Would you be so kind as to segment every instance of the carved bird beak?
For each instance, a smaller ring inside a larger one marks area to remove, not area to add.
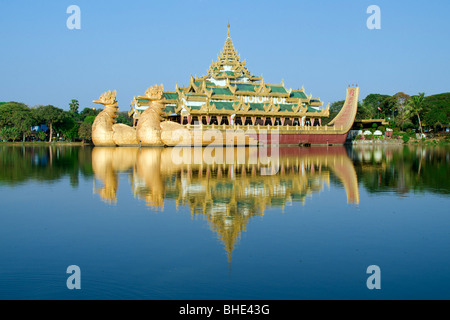
[[[103,103],[99,100],[93,100],[93,103],[101,104]]]

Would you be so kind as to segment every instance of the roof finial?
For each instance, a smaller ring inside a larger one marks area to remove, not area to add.
[[[228,30],[227,37],[230,38],[230,24],[228,21]]]

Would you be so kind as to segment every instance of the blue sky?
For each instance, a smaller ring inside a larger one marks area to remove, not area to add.
[[[450,91],[450,0],[421,1],[349,0],[286,1],[233,1],[204,0],[174,1],[110,1],[48,0],[44,1],[0,0],[0,101],[20,101],[29,105],[50,104],[67,110],[70,99],[79,99],[81,108],[96,106],[91,102],[107,90],[117,90],[120,110],[127,111],[133,97],[144,93],[149,86],[162,83],[166,90],[174,90],[176,82],[181,86],[188,84],[190,75],[203,76],[222,48],[226,39],[227,23],[231,23],[231,37],[241,58],[246,60],[248,69],[255,75],[263,75],[267,83],[280,83],[283,79],[287,88],[300,88],[304,85],[307,93],[322,99],[325,104],[345,98],[345,88],[350,84],[359,84],[361,99],[370,93],[394,94],[401,91],[411,94],[424,92],[428,95]],[[73,3],[81,8],[81,30],[70,30],[66,27],[67,9]],[[381,10],[381,30],[370,30],[365,26],[369,16],[366,12],[369,5],[378,5]]]

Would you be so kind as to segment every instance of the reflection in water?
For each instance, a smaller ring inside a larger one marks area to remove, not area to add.
[[[74,298],[64,284],[65,266],[75,263],[89,268],[88,286],[94,290],[81,290],[82,298],[169,299],[189,298],[252,299],[355,298],[372,298],[361,279],[361,268],[374,263],[390,269],[405,286],[395,286],[383,291],[383,298],[448,298],[449,272],[448,210],[450,189],[450,148],[442,146],[354,146],[350,148],[282,148],[279,153],[279,170],[272,176],[261,175],[266,162],[256,161],[252,149],[244,149],[244,160],[222,165],[206,163],[203,150],[190,150],[199,160],[176,165],[172,160],[170,149],[102,148],[61,146],[56,144],[33,147],[0,143],[0,193],[1,197],[0,298]],[[247,241],[240,247],[239,264],[227,275],[223,260],[235,258],[237,245],[244,234]],[[345,279],[328,276],[330,262]],[[204,241],[211,229],[214,241]],[[174,212],[175,203],[179,206],[182,216]],[[152,214],[153,210],[165,210],[164,214]],[[189,227],[190,211],[195,222]],[[285,208],[288,215],[278,214]]]
[[[113,203],[117,202],[118,180],[118,172],[129,172],[132,191],[137,198],[145,200],[146,204],[155,209],[164,210],[164,199],[174,199],[177,205],[189,207],[193,216],[202,215],[209,221],[211,228],[223,242],[230,260],[235,243],[240,237],[241,232],[245,230],[250,218],[264,213],[267,208],[274,207],[284,208],[288,204],[294,202],[304,203],[305,197],[321,191],[325,184],[330,184],[330,174],[334,174],[342,182],[347,194],[347,203],[359,204],[359,193],[356,173],[344,147],[300,148],[279,148],[278,171],[271,175],[263,175],[265,164],[255,148],[233,148],[231,154],[235,157],[228,157],[225,151],[216,162],[208,161],[209,149],[193,148],[189,150],[188,161],[180,164],[173,160],[181,149],[167,148],[107,148],[95,147],[92,152],[92,165],[96,180],[94,190],[105,202]]]
[[[53,146],[41,147],[9,145],[5,144],[0,146],[0,184],[15,185],[25,183],[31,180],[42,182],[52,182],[68,176],[72,187],[78,187],[79,180],[79,176],[88,177],[92,177],[91,147]]]
[[[0,145],[0,186],[14,186],[34,181],[41,183],[68,182],[75,189],[84,186],[79,180],[83,176],[89,183],[94,176],[94,191],[104,201],[113,203],[117,201],[119,173],[128,174],[132,190],[136,198],[141,199],[153,209],[164,210],[165,200],[173,201],[179,206],[189,207],[192,215],[204,217],[226,246],[227,251],[230,255],[235,244],[253,216],[263,215],[268,208],[282,209],[293,203],[304,203],[306,197],[321,191],[325,185],[337,182],[345,187],[348,203],[359,204],[359,185],[370,193],[389,192],[408,197],[413,192],[429,192],[446,196],[450,193],[450,148],[443,146],[430,147],[410,146],[355,146],[347,151],[344,147],[279,148],[278,171],[273,175],[263,175],[261,169],[268,166],[258,158],[253,148],[236,148],[231,163],[226,154],[222,155],[225,164],[210,164],[205,158],[206,149],[192,149],[184,165],[172,162],[172,152],[176,149],[152,148],[103,148],[56,146],[33,147]]]
[[[373,193],[384,192],[395,192],[401,195],[405,195],[411,192],[431,192],[439,194],[450,194],[450,148],[447,146],[441,146],[427,147],[398,145],[390,146],[383,146],[375,145],[373,146],[354,146],[351,151],[350,156],[354,164],[359,180],[369,192]]]

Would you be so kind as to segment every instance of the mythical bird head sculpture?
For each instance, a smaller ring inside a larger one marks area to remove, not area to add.
[[[98,100],[94,100],[93,102],[98,104],[102,104],[106,106],[117,105],[116,97],[117,93],[115,89],[114,91],[108,91],[102,94]]]
[[[161,100],[163,95],[163,92],[164,88],[162,84],[160,85],[155,85],[147,89],[145,93],[145,97],[150,100]]]
[[[118,117],[117,112],[119,108],[118,107],[118,101],[116,101],[116,94],[117,94],[116,90],[112,91],[108,91],[102,94],[98,100],[94,100],[93,102],[95,103],[104,105],[105,107],[103,111],[105,113],[112,119],[112,123],[116,123],[116,118]]]

